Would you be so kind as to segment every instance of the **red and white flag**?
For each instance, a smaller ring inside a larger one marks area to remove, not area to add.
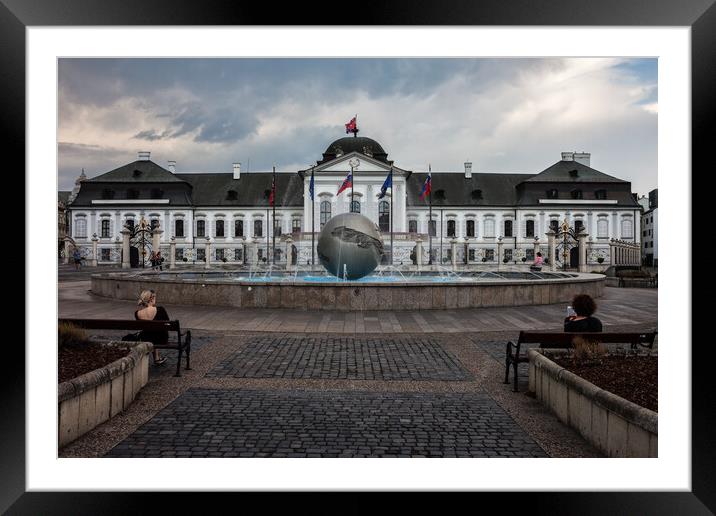
[[[352,188],[352,183],[353,179],[352,177],[352,173],[349,173],[337,192],[336,195],[339,195],[341,192],[350,187]]]
[[[356,133],[358,132],[357,125],[357,115],[351,119],[349,123],[345,124],[346,129],[346,133]]]

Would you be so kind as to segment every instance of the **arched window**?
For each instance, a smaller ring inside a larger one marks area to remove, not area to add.
[[[361,213],[361,205],[360,201],[352,201],[351,204],[351,210],[350,208],[351,213]]]
[[[600,238],[604,238],[608,237],[608,220],[605,218],[600,218],[597,222],[597,237]]]
[[[408,229],[409,233],[417,233],[418,229],[418,224],[417,220],[413,219],[408,221]]]
[[[475,221],[471,219],[466,221],[466,237],[475,237]]]
[[[87,221],[83,218],[77,218],[75,222],[75,237],[82,238],[87,238]]]
[[[447,236],[450,237],[455,237],[456,233],[456,221],[454,220],[448,220],[447,223]]]
[[[633,238],[633,222],[629,219],[623,219],[621,222],[621,238]]]
[[[257,219],[255,220],[254,221],[254,236],[257,237],[262,237],[262,232],[263,226],[262,221],[261,219]]]
[[[206,226],[205,224],[205,220],[197,220],[196,225],[196,236],[199,237],[204,237],[206,236],[205,231]]]
[[[535,236],[535,221],[530,219],[526,221],[525,232],[525,236],[526,238],[530,238]]]
[[[386,201],[380,201],[379,206],[379,227],[381,231],[390,231],[390,218],[389,203]]]
[[[325,200],[320,203],[320,228],[322,229],[327,221],[331,218],[331,205],[330,201]]]
[[[236,219],[234,223],[234,236],[237,237],[243,237],[244,233],[243,220],[239,219]]]
[[[495,236],[495,223],[494,219],[490,218],[486,218],[484,222],[484,236],[490,238],[494,238]]]
[[[224,220],[216,220],[216,224],[215,229],[216,237],[224,237]]]
[[[110,238],[110,220],[108,219],[103,219],[101,222],[101,238]]]
[[[182,219],[176,219],[175,222],[175,237],[180,237],[178,238],[184,237],[184,220]]]

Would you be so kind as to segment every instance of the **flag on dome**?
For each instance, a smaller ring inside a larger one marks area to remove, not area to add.
[[[352,187],[352,183],[353,179],[352,177],[352,173],[349,173],[337,192],[336,195],[338,195],[347,188]]]
[[[425,196],[429,195],[431,191],[431,173],[430,171],[423,185],[420,195],[420,200],[424,200]]]
[[[357,123],[357,114],[356,116],[352,118],[349,122],[349,123],[345,124],[346,129],[346,133],[352,133],[356,134],[358,132]]]
[[[382,199],[386,194],[389,187],[392,191],[392,176],[393,172],[392,167],[381,188],[380,193],[378,196],[378,199]]]

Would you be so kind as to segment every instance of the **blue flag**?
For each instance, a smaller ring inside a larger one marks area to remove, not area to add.
[[[315,193],[314,190],[314,173],[313,168],[309,185],[309,192],[310,198],[313,202]]]
[[[382,199],[386,194],[388,188],[390,188],[392,192],[392,173],[393,173],[392,169],[391,169],[382,186],[381,189],[378,199]]]

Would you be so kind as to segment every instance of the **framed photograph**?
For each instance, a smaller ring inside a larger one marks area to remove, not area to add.
[[[711,393],[705,359],[693,360],[691,304],[691,183],[695,167],[707,169],[706,125],[713,117],[716,10],[711,1],[595,4],[586,1],[528,5],[515,2],[392,4],[347,15],[294,5],[274,13],[254,6],[105,3],[2,0],[0,7],[5,147],[26,173],[26,350],[7,345],[0,508],[12,514],[125,512],[142,509],[148,501],[139,491],[160,491],[164,510],[181,507],[171,491],[194,491],[201,496],[217,491],[463,491],[539,513],[706,514],[716,511]],[[655,213],[658,186],[662,191],[659,231],[662,293],[613,278],[612,291],[634,288],[597,302],[607,327],[644,333],[658,328],[658,422],[640,455],[598,450],[560,423],[559,408],[536,415],[537,400],[527,398],[527,369],[503,385],[505,343],[523,330],[551,330],[538,314],[581,319],[588,303],[565,298],[533,311],[516,302],[490,322],[485,315],[462,322],[448,311],[488,306],[445,286],[458,275],[503,274],[500,299],[516,299],[522,290],[506,292],[504,282],[520,276],[578,278],[581,290],[601,297],[607,265],[639,268],[651,248],[649,267],[655,271],[655,224],[641,213]],[[231,355],[200,324],[173,328],[179,345],[148,347],[132,363],[145,364],[150,373],[135,374],[132,399],[153,407],[162,418],[119,418],[69,453],[64,444],[57,390],[57,320],[117,319],[125,307],[140,324],[109,327],[126,342],[142,328],[140,312],[163,295],[172,316],[233,317],[227,306],[209,301],[185,308],[182,299],[214,296],[210,269],[269,275],[277,266],[311,277],[318,262],[341,282],[356,281],[375,270],[383,276],[435,273],[429,303],[418,293],[393,296],[391,306],[359,283],[329,299],[354,318],[324,316],[321,295],[271,293],[269,281],[241,284],[242,306],[254,312],[222,327],[221,340],[239,339]],[[396,336],[427,335],[403,348],[399,338],[378,350],[385,371],[371,375],[324,376],[320,366],[292,384],[317,358],[334,352],[338,375],[344,342],[338,338],[304,363],[287,352],[251,374],[240,362],[277,352],[278,341],[260,341],[280,331],[287,350],[307,345],[295,335],[349,335],[367,351],[370,329]],[[298,406],[356,417],[351,426],[372,428],[374,414],[390,410],[399,430],[387,432],[395,446],[353,446],[292,446],[285,437]],[[234,439],[231,450],[220,442],[241,420],[231,410],[262,425],[247,432],[278,435],[270,453]],[[343,244],[317,239],[339,222],[360,245],[354,263],[339,254]],[[67,312],[61,303],[84,296],[89,284],[117,303],[104,312],[83,301]],[[409,446],[423,435],[428,406],[443,448]],[[458,430],[475,406],[494,407],[475,435]],[[508,187],[524,196],[534,188],[533,211],[492,193]],[[497,439],[492,455],[453,445],[459,439]],[[193,277],[173,294],[166,278],[183,268]],[[499,459],[504,435],[523,446],[511,460]],[[167,397],[142,388],[154,375],[176,393]],[[461,393],[471,400],[444,406],[427,395]],[[67,210],[65,238],[48,242],[58,231],[57,205]],[[560,141],[594,142],[595,148],[564,149],[551,159]],[[221,400],[234,387],[246,388],[239,408]],[[196,442],[174,440],[209,421]],[[328,392],[324,405],[302,395],[320,387]],[[573,186],[561,192],[550,186],[557,176]],[[407,382],[408,376],[425,375],[427,388]],[[411,370],[416,351],[432,358]],[[473,355],[492,362],[462,367]],[[75,283],[58,295],[62,275]],[[272,391],[291,390],[290,405]],[[412,316],[425,308],[449,315]],[[120,274],[144,266],[141,277]],[[519,328],[520,313],[535,327]],[[354,214],[375,222],[362,227]],[[534,418],[540,429],[526,430]]]

